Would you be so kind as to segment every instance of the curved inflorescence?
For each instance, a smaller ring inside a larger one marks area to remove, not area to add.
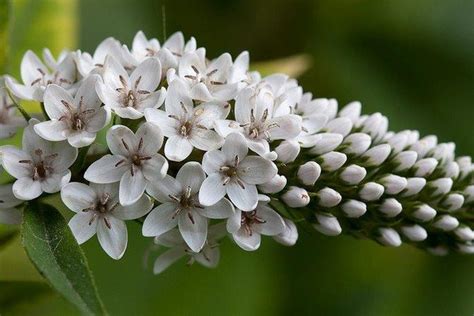
[[[304,93],[296,80],[280,73],[264,77],[255,71],[249,71],[249,56],[245,51],[234,60],[226,53],[215,59],[207,59],[205,48],[198,48],[193,37],[186,43],[181,33],[175,33],[162,45],[155,39],[148,40],[142,32],[137,32],[130,50],[113,38],[105,39],[93,53],[64,51],[56,60],[47,49],[41,61],[31,50],[26,53],[21,64],[21,83],[9,76],[4,77],[4,87],[0,91],[0,137],[7,138],[24,126],[22,148],[8,145],[0,147],[2,166],[16,181],[0,187],[0,222],[12,224],[21,222],[21,206],[23,202],[40,198],[45,193],[60,193],[63,203],[75,213],[68,224],[79,244],[84,243],[96,234],[104,251],[114,259],[121,259],[127,247],[127,219],[142,223],[142,234],[167,249],[155,261],[154,272],[159,273],[183,256],[210,268],[216,266],[219,259],[219,242],[228,235],[242,250],[253,251],[260,247],[261,236],[271,236],[279,243],[290,246],[296,243],[298,236],[297,226],[310,225],[322,234],[333,236],[345,233],[374,240],[385,246],[399,246],[404,242],[437,254],[444,254],[453,249],[467,254],[474,252],[474,241],[472,206],[474,202],[473,165],[470,157],[455,157],[453,143],[438,143],[436,136],[421,137],[417,131],[406,130],[398,133],[388,131],[388,119],[381,114],[361,115],[361,103],[353,102],[339,109],[335,99],[313,98],[312,93]],[[42,103],[43,115],[30,119],[19,104],[21,100],[34,100]],[[100,135],[105,135],[106,146],[100,146]]]

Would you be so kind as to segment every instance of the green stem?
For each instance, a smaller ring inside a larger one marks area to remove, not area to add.
[[[14,105],[19,111],[28,123],[31,118],[31,117],[22,106],[18,103],[16,101],[12,95],[9,89],[5,87],[7,93]]]

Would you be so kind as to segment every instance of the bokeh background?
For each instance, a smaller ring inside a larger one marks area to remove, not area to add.
[[[397,0],[389,1],[367,0],[312,1],[308,0],[240,0],[161,1],[145,0],[13,0],[9,11],[13,19],[7,23],[4,13],[0,13],[0,62],[5,70],[18,75],[21,56],[28,47],[40,52],[43,47],[50,47],[56,54],[64,47],[92,51],[102,39],[111,35],[129,45],[135,33],[141,29],[150,37],[162,37],[181,29],[187,37],[196,36],[199,45],[207,47],[208,57],[228,51],[235,57],[241,50],[249,50],[253,61],[266,61],[304,53],[311,58],[311,66],[299,79],[306,91],[311,91],[317,96],[336,97],[342,105],[356,99],[363,103],[365,113],[379,111],[390,117],[390,129],[419,129],[422,135],[434,133],[443,141],[456,141],[458,154],[474,155],[473,123],[474,119],[474,1],[452,0]],[[451,255],[446,257],[435,257],[407,246],[396,249],[384,248],[372,242],[349,237],[327,238],[314,232],[300,231],[300,242],[292,249],[281,246],[268,239],[263,241],[261,249],[254,253],[245,253],[228,240],[223,243],[221,263],[216,270],[208,270],[197,265],[188,267],[182,262],[159,276],[153,276],[149,267],[145,268],[143,256],[150,242],[141,237],[138,225],[132,222],[128,224],[130,240],[125,258],[117,263],[110,259],[100,250],[96,239],[89,241],[84,247],[103,299],[111,315],[433,315],[472,315],[474,311],[474,256]],[[41,284],[28,282],[41,280],[21,249],[19,239],[0,249],[0,315],[77,315],[76,311],[65,301]],[[8,281],[26,281],[7,287]],[[4,55],[5,42],[9,51]],[[3,232],[12,228],[0,227]]]

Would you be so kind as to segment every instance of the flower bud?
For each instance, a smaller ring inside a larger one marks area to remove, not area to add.
[[[284,231],[278,235],[274,236],[274,240],[283,245],[288,246],[292,246],[297,243],[296,242],[298,238],[298,233],[297,228],[294,222],[288,219],[284,218],[284,222],[285,226]]]
[[[428,177],[436,168],[438,164],[437,160],[433,158],[425,158],[418,161],[413,165],[414,175],[417,177]]]
[[[342,229],[339,222],[336,217],[330,214],[322,213],[316,213],[315,216],[318,223],[314,224],[313,225],[314,228],[321,233],[328,236],[336,236],[342,233]]]
[[[305,189],[293,186],[291,186],[288,191],[284,193],[281,197],[284,203],[293,208],[296,208],[303,207],[309,204],[310,200],[309,194],[308,193]]]
[[[463,206],[464,202],[464,196],[460,194],[456,193],[451,193],[444,198],[441,203],[441,206],[447,210],[452,212],[458,210]]]
[[[386,144],[381,144],[371,148],[362,155],[362,158],[367,160],[365,164],[368,166],[378,166],[384,162],[388,157],[390,155],[391,149],[390,145]]]
[[[474,246],[473,244],[469,242],[470,243],[458,243],[457,245],[458,249],[461,253],[468,254],[473,254],[474,252]]]
[[[440,256],[444,256],[448,254],[449,252],[449,248],[448,248],[444,245],[439,245],[435,247],[431,247],[427,248],[427,251],[433,255]]]
[[[436,146],[437,142],[437,137],[433,135],[429,135],[424,137],[413,144],[411,145],[410,150],[412,150],[418,153],[418,157],[425,157],[429,151],[433,149]]]
[[[369,182],[365,184],[364,184],[360,191],[358,193],[361,199],[365,201],[374,201],[379,199],[382,195],[384,191],[384,187],[380,184],[373,182]]]
[[[393,198],[386,198],[379,207],[379,211],[385,215],[387,217],[394,217],[401,213],[402,209],[403,209],[402,204],[395,199]]]
[[[309,161],[299,167],[297,174],[298,179],[304,184],[307,185],[314,185],[319,177],[321,173],[321,167],[317,163],[313,161]]]
[[[419,140],[419,132],[415,130],[407,130],[407,146],[411,146]]]
[[[463,179],[473,171],[473,165],[471,159],[471,157],[465,156],[457,158],[456,162],[457,162],[460,168],[460,178]]]
[[[410,168],[416,163],[417,157],[417,153],[414,151],[403,151],[399,153],[394,157],[393,162],[397,165],[394,169],[395,173],[396,172],[404,171]]]
[[[361,103],[358,101],[353,101],[348,104],[341,109],[338,114],[339,117],[345,117],[350,119],[352,123],[355,123],[359,117],[361,113]]]
[[[402,243],[400,236],[396,230],[392,228],[379,228],[378,230],[378,234],[379,236],[377,240],[382,244],[386,246],[397,247],[401,245]]]
[[[354,185],[360,183],[365,177],[367,173],[366,169],[357,165],[354,164],[344,168],[342,172],[340,174],[340,178],[346,183],[350,185]]]
[[[442,164],[446,162],[454,160],[454,156],[455,144],[451,142],[449,143],[442,143],[437,145],[431,152],[432,157],[436,159],[442,163]]]
[[[463,193],[465,197],[465,203],[470,203],[474,201],[474,185],[469,185],[464,189]]]
[[[315,135],[319,138],[314,142],[314,146],[310,149],[310,153],[314,155],[319,155],[330,152],[334,150],[341,144],[343,140],[343,136],[339,134],[333,133],[322,133]]]
[[[428,236],[427,231],[421,226],[417,224],[413,225],[401,226],[401,231],[404,236],[411,241],[415,242],[419,242],[425,240]]]
[[[407,179],[396,175],[391,174],[386,176],[385,176],[379,180],[379,183],[383,185],[385,188],[385,193],[388,194],[395,195],[399,193],[405,189],[407,185]]]
[[[425,178],[417,177],[413,177],[411,178],[407,178],[407,185],[404,190],[401,194],[402,197],[407,197],[415,195],[419,193],[423,189],[426,184],[426,180]]]
[[[319,157],[321,161],[321,166],[324,171],[331,172],[337,170],[344,165],[344,164],[347,160],[347,156],[345,154],[338,152],[333,151],[328,153],[327,153]]]
[[[464,226],[460,226],[454,230],[454,233],[460,240],[465,241],[470,241],[474,240],[474,232],[470,227],[463,225]]]
[[[341,207],[346,216],[350,218],[357,218],[365,214],[367,210],[367,208],[366,204],[360,201],[354,200],[349,200],[344,203],[343,203]]]
[[[287,180],[285,176],[276,174],[269,182],[260,185],[258,186],[259,190],[263,192],[264,193],[275,193],[279,192],[284,189],[287,183]]]
[[[407,133],[407,131],[403,131],[393,135],[394,136],[389,137],[386,141],[392,148],[392,152],[394,153],[398,153],[402,151],[406,146],[408,138]]]
[[[460,173],[460,169],[458,164],[456,163],[458,162],[450,161],[443,166],[443,173],[444,177],[455,179],[457,179]]]
[[[342,150],[347,154],[351,154],[357,156],[362,154],[367,151],[370,146],[372,141],[369,135],[368,135],[364,133],[354,133],[349,135],[344,139],[343,143],[346,147]]]
[[[320,206],[329,208],[337,205],[341,202],[342,198],[342,197],[338,192],[331,188],[327,187],[326,187],[317,192],[318,199],[319,197],[319,202],[318,202]]]
[[[411,215],[416,219],[423,222],[426,222],[431,220],[436,216],[437,212],[433,208],[426,204],[422,204],[418,206],[416,206],[414,211]]]
[[[383,136],[387,131],[388,125],[388,119],[379,113],[375,113],[371,115],[363,122],[362,127],[362,132],[369,134],[373,139],[377,139]]]
[[[443,231],[451,231],[458,227],[459,223],[459,222],[456,218],[449,215],[441,215],[436,219],[432,225],[434,227],[439,229]]]
[[[351,130],[353,125],[352,121],[348,118],[343,117],[339,117],[332,120],[328,122],[324,128],[327,132],[333,133],[340,134],[343,136],[345,136],[349,134]]]
[[[288,163],[294,161],[297,157],[300,151],[300,146],[297,141],[289,140],[283,140],[275,149],[276,154],[277,152],[277,160],[282,162],[284,163]]]
[[[432,196],[437,196],[447,194],[451,189],[453,184],[453,180],[450,178],[441,178],[428,182],[427,188],[428,187],[434,189],[434,193],[433,191]]]
[[[338,108],[338,103],[336,99],[331,99],[333,98],[329,99],[328,98],[328,102],[327,107],[324,113],[325,114],[330,118],[328,119],[332,119],[336,117]]]

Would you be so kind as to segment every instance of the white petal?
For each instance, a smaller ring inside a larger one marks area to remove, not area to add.
[[[58,120],[64,115],[68,113],[69,111],[67,107],[64,103],[68,104],[75,111],[75,105],[74,100],[70,93],[63,88],[59,86],[54,84],[49,84],[45,91],[44,98],[44,106],[47,113],[50,118]]]
[[[233,215],[232,215],[227,219],[226,226],[227,231],[232,234],[236,233],[241,227],[241,223],[242,217],[241,219],[242,213],[242,211],[238,209],[237,209]]]
[[[108,111],[103,107],[98,109],[97,109],[94,114],[89,120],[87,123],[86,127],[86,131],[92,133],[96,133],[107,125],[110,119],[110,112]]]
[[[257,214],[264,222],[260,224],[253,225],[254,230],[261,234],[269,236],[274,236],[279,234],[283,232],[285,228],[284,222],[280,215],[272,209],[266,206],[259,206],[257,209]]]
[[[36,88],[29,86],[19,84],[15,82],[9,77],[7,77],[5,81],[6,85],[13,95],[21,99],[26,100],[33,100],[36,89]]]
[[[39,181],[35,181],[28,177],[24,177],[17,180],[13,185],[12,191],[16,198],[23,200],[31,200],[39,197],[42,193],[41,185]]]
[[[148,122],[144,122],[139,128],[136,133],[136,137],[138,140],[143,139],[143,142],[141,148],[141,153],[148,155],[153,155],[157,153],[161,147],[163,140],[163,136],[160,129],[157,125]]]
[[[110,128],[107,133],[107,143],[110,150],[112,154],[116,155],[129,156],[129,150],[133,150],[138,144],[138,140],[134,133],[127,127],[122,125],[115,125]],[[127,151],[126,145],[129,149]]]
[[[177,123],[175,119],[168,117],[168,115],[165,111],[151,108],[153,109],[145,109],[144,113],[147,122],[153,123],[159,127],[163,133],[164,136],[169,137],[176,135]]]
[[[199,252],[202,248],[207,238],[207,230],[208,226],[207,219],[198,214],[195,210],[190,210],[186,212],[182,211],[183,213],[179,215],[178,223],[180,231],[187,245],[195,252]]]
[[[169,202],[160,205],[151,211],[145,220],[143,224],[142,231],[143,236],[148,237],[155,237],[167,232],[173,228],[178,224],[178,219],[175,213],[177,206],[173,203]]]
[[[19,161],[26,160],[31,160],[31,157],[23,151],[13,146],[8,145],[0,147],[1,162],[4,168],[9,174],[16,178],[25,177],[30,176],[32,172],[31,167],[28,163],[19,163]]]
[[[52,141],[61,141],[66,140],[69,128],[66,122],[62,121],[52,120],[50,121],[40,122],[34,126],[35,131],[38,135],[47,140]]]
[[[216,120],[214,124],[215,129],[220,136],[227,137],[229,134],[234,133],[243,133],[244,131],[243,127],[239,126],[241,125],[235,121],[229,120]]]
[[[119,162],[126,158],[116,155],[106,155],[101,158],[88,167],[84,175],[85,179],[91,182],[98,183],[111,183],[120,181],[123,175],[131,167],[124,163],[119,164]]]
[[[214,150],[212,151],[206,152],[203,157],[203,168],[205,172],[209,175],[216,172],[219,172],[220,167],[226,165],[226,158],[225,154],[218,150]]]
[[[193,102],[191,98],[188,93],[188,88],[184,82],[180,80],[173,80],[169,85],[167,92],[167,96],[165,102],[165,108],[167,113],[173,115],[177,115],[179,118],[185,112],[191,113],[193,108]]]
[[[143,117],[143,113],[140,111],[134,108],[130,107],[116,107],[118,108],[113,108],[113,110],[119,117],[127,119],[134,119],[132,120],[138,119]]]
[[[153,197],[160,202],[163,203],[172,201],[169,195],[176,196],[180,196],[182,192],[182,187],[180,183],[174,178],[168,175],[166,175],[162,180],[155,182],[150,183],[147,187],[147,192]]]
[[[78,149],[71,146],[65,141],[57,142],[51,143],[51,153],[57,153],[58,157],[52,161],[51,165],[57,173],[68,170],[71,165],[73,164],[77,157],[78,153]]]
[[[93,143],[96,138],[96,134],[85,131],[81,131],[79,132],[75,132],[71,134],[68,135],[67,140],[70,145],[74,147],[79,148],[87,146]]]
[[[153,272],[155,274],[159,274],[165,270],[170,266],[181,258],[186,255],[184,248],[176,247],[177,248],[173,248],[166,251],[157,258],[154,265]]]
[[[135,86],[138,79],[139,83],[135,90],[143,90],[151,92],[155,91],[158,86],[161,79],[161,65],[159,60],[155,58],[148,58],[140,64],[132,73],[130,77],[130,83]]]
[[[21,75],[23,82],[27,85],[31,85],[32,82],[41,76],[41,72],[48,73],[48,70],[35,53],[30,50],[28,50],[23,57],[21,64]]]
[[[203,250],[199,253],[194,255],[195,260],[201,264],[202,265],[208,268],[215,268],[218,264],[220,257],[220,252],[219,247],[211,247],[207,246],[203,248]]]
[[[122,258],[124,254],[127,247],[128,239],[128,234],[126,225],[123,221],[112,216],[107,216],[107,219],[110,225],[110,228],[108,228],[104,219],[99,220],[97,231],[98,240],[100,244],[106,253],[112,258],[116,260]]]
[[[127,73],[121,64],[117,61],[118,60],[109,54],[105,59],[103,70],[103,80],[106,86],[114,90],[122,87],[122,83],[119,78],[122,77],[127,83],[129,78]]]
[[[207,178],[203,182],[199,192],[199,200],[202,205],[207,206],[214,205],[224,197],[226,193],[226,188],[223,182],[222,176],[216,173],[212,174]]]
[[[207,86],[203,83],[198,83],[192,87],[191,92],[190,90],[190,95],[193,99],[201,101],[206,102],[213,100],[213,96],[212,95],[209,91]]]
[[[61,173],[57,173],[51,174],[46,178],[42,181],[40,182],[42,190],[43,191],[47,193],[55,193],[60,191],[62,187],[68,183],[69,183],[71,177],[71,173],[68,169],[67,171]]]
[[[288,139],[293,138],[299,135],[301,131],[301,118],[296,115],[284,115],[286,116],[277,117],[270,120],[270,124],[277,124],[277,127],[273,128],[269,130],[271,138],[274,139]]]
[[[141,170],[135,170],[132,176],[132,171],[126,171],[123,175],[120,181],[119,199],[121,205],[126,206],[130,205],[138,201],[145,191],[146,185],[146,181]]]
[[[237,155],[241,161],[246,157],[248,152],[248,148],[247,143],[244,137],[240,134],[236,133],[232,133],[227,136],[224,144],[222,150],[226,157],[228,161],[233,161]]]
[[[205,178],[205,174],[201,166],[198,162],[191,161],[186,163],[181,167],[176,176],[176,179],[182,186],[184,188],[190,187],[193,194],[198,192],[201,185]]]
[[[120,205],[116,207],[113,212],[113,216],[123,220],[130,220],[140,218],[147,214],[153,206],[153,204],[151,200],[145,193],[138,201],[130,205],[126,206],[122,206]]]
[[[87,77],[81,84],[76,94],[74,99],[76,105],[79,105],[82,99],[82,106],[83,106],[82,110],[89,109],[98,109],[102,103],[97,94],[95,88],[98,81],[101,80],[100,76],[96,74]],[[94,117],[98,114],[94,113]]]
[[[250,235],[246,230],[241,228],[236,233],[232,234],[234,240],[237,244],[240,247],[244,250],[249,251],[253,251],[257,250],[260,246],[261,240],[261,235],[258,233],[254,232]]]
[[[193,147],[187,138],[177,135],[176,135],[169,138],[166,143],[165,148],[165,155],[169,160],[178,162],[183,160],[187,158],[191,154]]]
[[[169,167],[168,161],[164,157],[159,154],[156,154],[150,157],[152,158],[142,162],[142,171],[146,180],[152,183],[158,182],[163,179],[167,172]]]
[[[258,193],[255,185],[251,184],[244,184],[244,189],[235,181],[230,181],[226,186],[226,190],[229,197],[233,204],[238,208],[245,211],[249,211],[253,210],[257,206],[258,198]]]
[[[96,234],[97,230],[98,219],[92,220],[93,216],[92,212],[83,213],[81,212],[73,216],[69,222],[69,227],[78,243],[78,244],[82,244],[87,241]]]
[[[208,218],[215,219],[224,219],[228,218],[233,215],[235,211],[233,206],[231,202],[228,200],[224,198],[215,204],[210,206],[204,207],[204,209],[200,210],[200,214]]]
[[[255,156],[248,156],[238,165],[238,176],[245,182],[251,184],[261,184],[265,183],[269,181],[276,175],[278,170],[275,165],[275,164],[268,160],[261,157]]]
[[[207,129],[202,129],[198,128],[193,131],[192,136],[189,140],[194,147],[201,150],[206,151],[213,150],[218,148],[222,146],[225,140],[218,134],[215,131]]]
[[[89,186],[82,183],[76,182],[71,182],[64,186],[61,191],[61,198],[64,204],[71,210],[76,213],[93,206],[94,202],[96,198],[96,194],[93,189]]]

